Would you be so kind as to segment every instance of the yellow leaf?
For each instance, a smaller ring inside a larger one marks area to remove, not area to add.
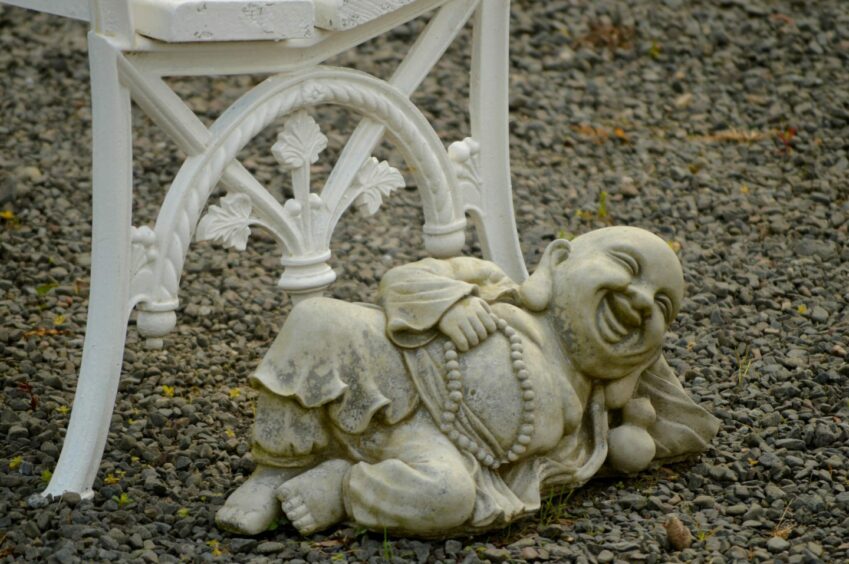
[[[65,323],[66,319],[64,315],[60,314],[58,314],[54,316],[53,322],[54,326],[59,326]]]
[[[170,398],[174,397],[175,389],[173,386],[163,385],[161,387],[163,395],[166,397]]]
[[[10,220],[10,221],[15,219],[15,213],[10,210],[4,210],[0,211],[0,218],[1,218],[5,220]]]
[[[70,411],[69,407],[64,405],[60,405],[55,408],[57,412],[58,412],[63,415],[67,415]]]
[[[220,556],[224,553],[220,548],[220,543],[216,540],[211,540],[206,543],[212,548],[212,555],[216,557]]]
[[[743,184],[740,189],[741,193],[745,194],[749,194],[750,190],[748,186],[745,184]]]
[[[37,328],[30,331],[25,332],[23,335],[24,338],[37,337],[53,336],[60,335],[66,333],[66,331],[57,329]]]
[[[234,438],[236,434],[235,433],[231,428],[226,428],[225,430],[225,434],[230,438]]]
[[[241,393],[241,389],[239,388],[230,388],[228,392],[230,398],[233,399],[240,397]]]
[[[188,517],[190,513],[189,509],[185,507],[181,507],[177,512],[178,517],[183,518],[184,518]]]
[[[19,468],[23,462],[23,456],[19,455],[12,458],[8,465],[10,471],[11,470],[15,470]]]
[[[802,304],[800,304],[797,308],[797,312],[801,315],[802,315],[806,314],[808,310],[806,305]]]
[[[648,51],[649,56],[653,59],[659,59],[661,55],[662,51],[661,44],[654,40]]]
[[[680,252],[681,248],[681,243],[676,241],[669,241],[668,244],[669,248],[673,250],[673,252],[677,253]]]

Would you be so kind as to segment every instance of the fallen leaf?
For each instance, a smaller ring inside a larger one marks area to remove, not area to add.
[[[19,455],[12,458],[8,465],[9,470],[13,471],[19,468],[23,462],[23,456]]]
[[[54,289],[60,285],[54,282],[49,283],[41,284],[35,288],[37,295],[44,296]]]
[[[38,328],[27,332],[26,331],[23,335],[24,338],[37,337],[54,336],[63,334],[67,332],[67,331],[59,329],[47,328]]]
[[[696,139],[711,142],[724,142],[751,143],[759,141],[767,137],[766,133],[758,131],[746,131],[731,128],[733,129],[723,130],[710,135],[700,137]]]

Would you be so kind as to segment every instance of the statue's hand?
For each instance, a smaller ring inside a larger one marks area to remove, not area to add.
[[[470,296],[459,301],[444,314],[438,325],[439,330],[449,338],[459,350],[464,352],[477,345],[498,329],[489,305],[481,298]]]

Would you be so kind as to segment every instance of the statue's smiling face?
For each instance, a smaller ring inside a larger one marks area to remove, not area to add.
[[[596,378],[615,379],[645,368],[655,360],[660,352],[664,334],[680,307],[683,294],[683,275],[676,255],[663,240],[644,230],[627,227],[613,227],[592,232],[575,239],[568,259],[553,271],[555,313],[564,335],[564,343],[574,363],[585,373]]]

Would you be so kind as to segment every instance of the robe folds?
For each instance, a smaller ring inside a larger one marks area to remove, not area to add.
[[[550,488],[578,486],[586,480],[580,471],[591,460],[594,448],[607,437],[595,437],[585,395],[581,396],[578,378],[559,346],[550,342],[545,313],[532,313],[522,307],[518,286],[493,263],[464,257],[446,260],[427,259],[388,271],[380,286],[379,307],[321,298],[309,299],[296,306],[251,380],[259,390],[252,453],[259,464],[282,467],[306,467],[335,456],[362,465],[362,472],[376,484],[405,479],[405,470],[394,469],[392,476],[379,474],[386,451],[381,445],[381,436],[410,418],[424,416],[438,422],[446,395],[443,337],[437,327],[443,313],[468,295],[482,298],[521,335],[528,357],[534,352],[541,359],[528,368],[537,395],[562,396],[566,410],[577,418],[554,447],[494,470],[481,465],[472,455],[457,448],[453,455],[475,482],[474,513],[462,527],[464,531],[495,527],[540,508],[541,495]],[[497,332],[470,352],[462,370],[479,393],[505,408],[503,419],[474,410],[474,401],[464,402],[457,416],[456,428],[497,456],[509,447],[520,402],[510,359],[510,342]],[[689,398],[680,383],[662,356],[639,377],[634,397],[649,397],[658,417],[648,430],[655,442],[657,461],[677,459],[703,451],[718,429],[718,421]],[[428,455],[428,436],[407,445],[392,445],[392,457],[410,464],[409,475],[421,476],[412,468]],[[375,512],[390,511],[383,496],[374,494]],[[440,433],[434,422],[421,432]],[[369,480],[355,480],[367,488]],[[358,500],[370,495],[360,490]],[[499,363],[487,359],[509,359]]]

